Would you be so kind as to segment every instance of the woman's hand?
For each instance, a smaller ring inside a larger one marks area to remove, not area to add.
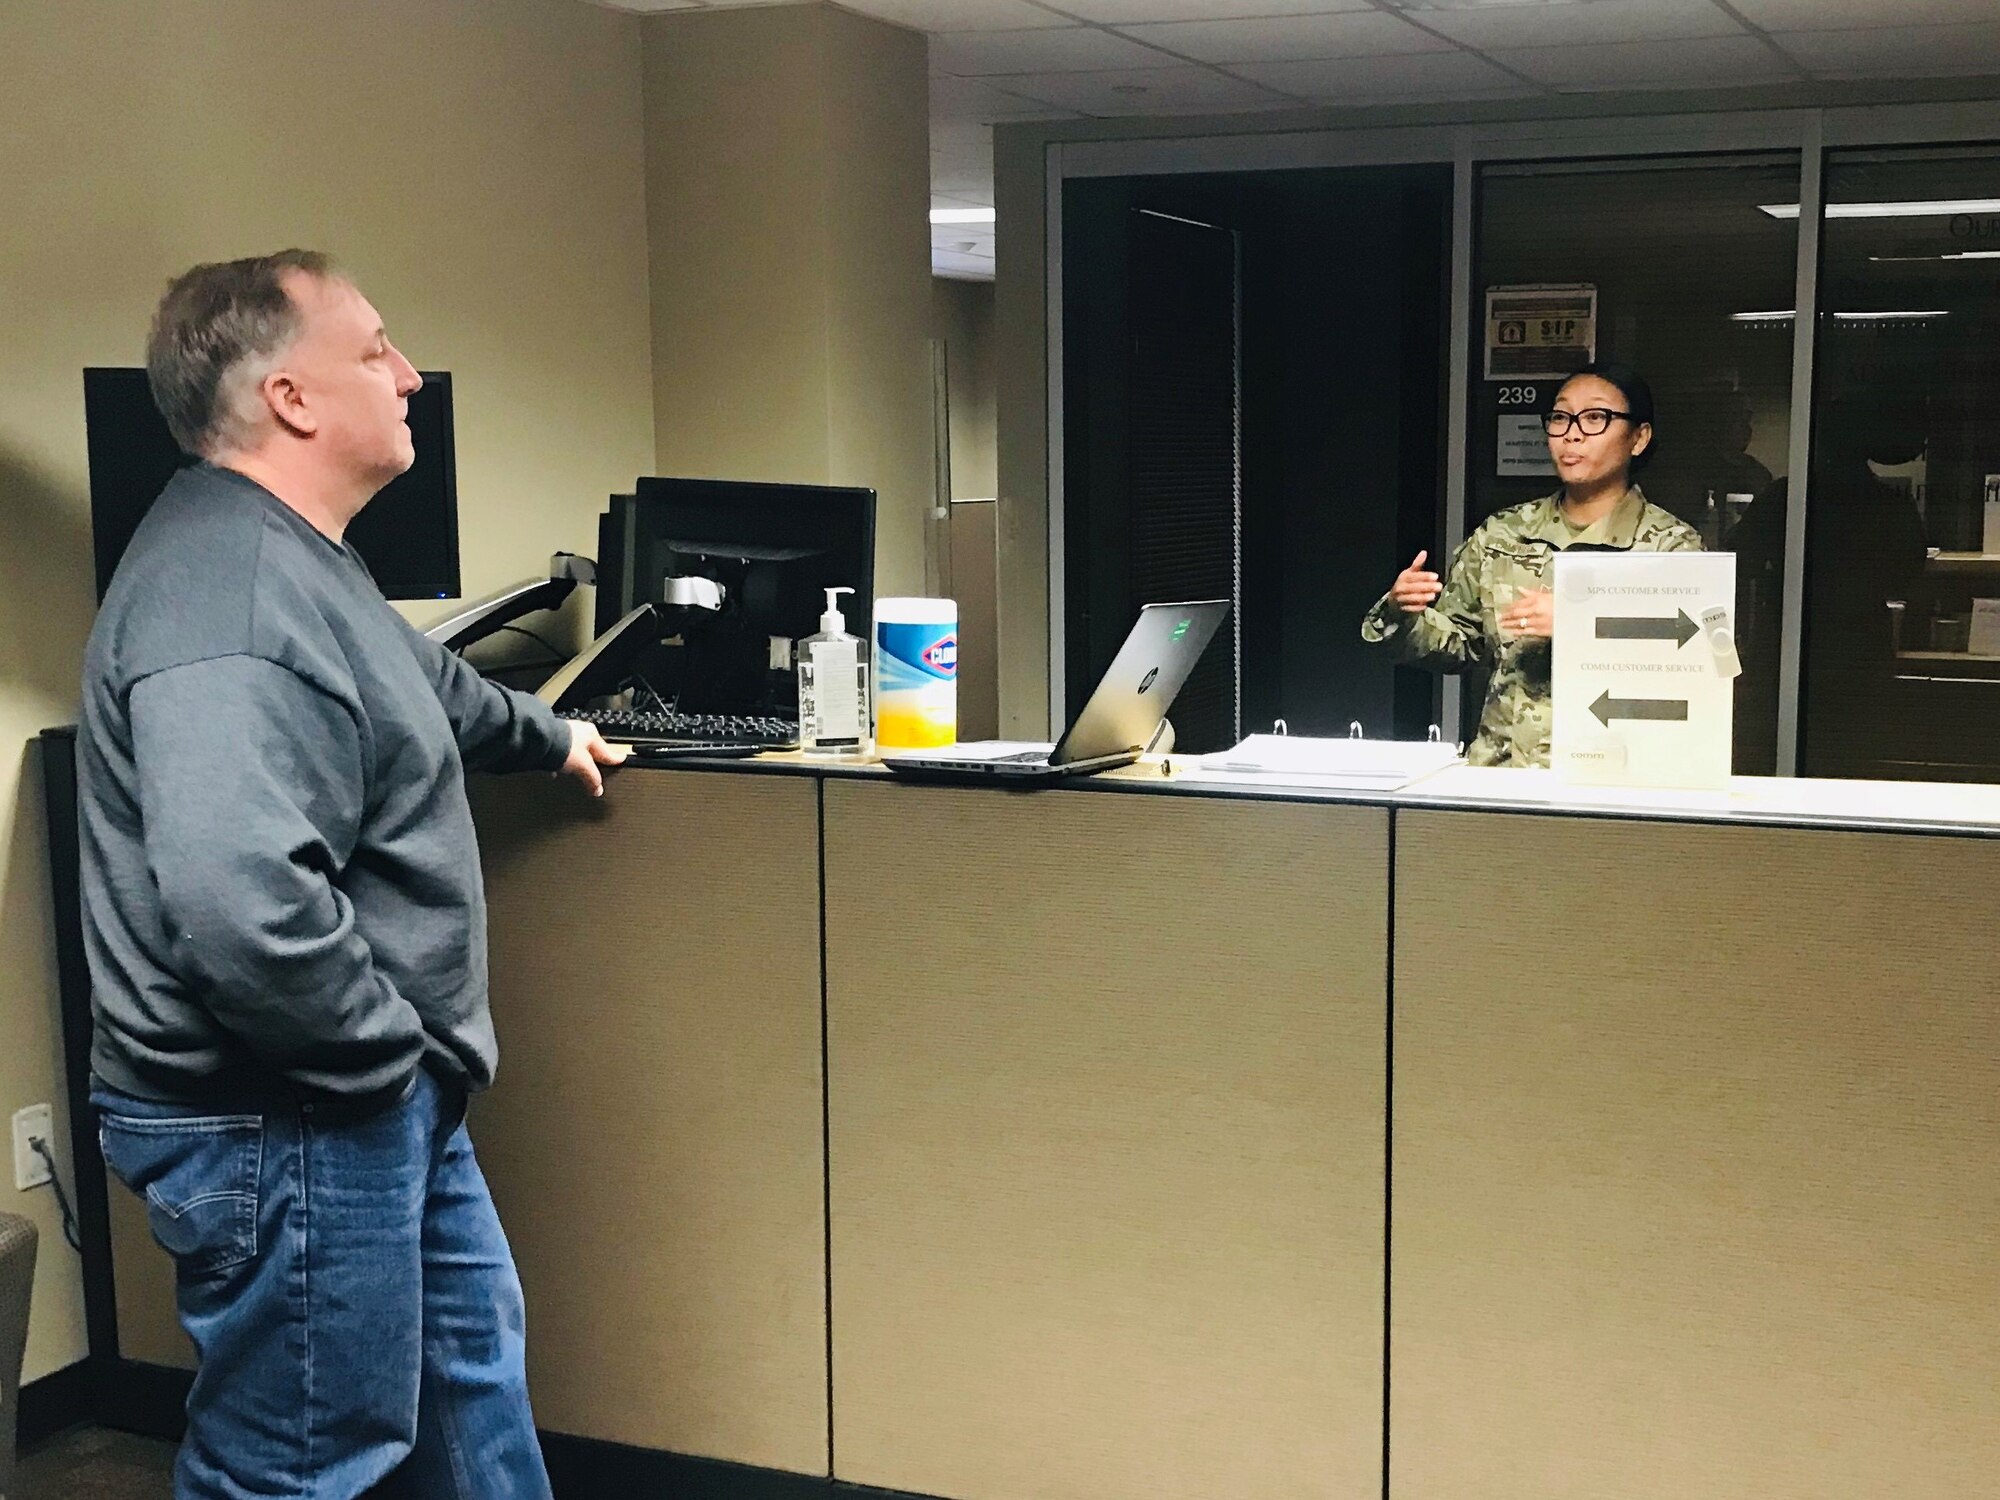
[[[1389,592],[1391,600],[1405,613],[1420,614],[1442,594],[1442,584],[1438,574],[1423,569],[1428,555],[1427,551],[1419,551],[1410,566],[1398,575]]]
[[[1550,638],[1553,633],[1553,594],[1547,590],[1526,590],[1514,602],[1501,610],[1497,618],[1501,631],[1508,636]]]

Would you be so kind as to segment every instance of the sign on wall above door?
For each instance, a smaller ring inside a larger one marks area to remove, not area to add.
[[[1593,284],[1499,286],[1487,288],[1484,376],[1489,381],[1559,378],[1596,358],[1597,287]]]

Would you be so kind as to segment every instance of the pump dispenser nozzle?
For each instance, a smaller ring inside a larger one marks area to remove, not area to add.
[[[820,631],[827,633],[845,634],[844,617],[840,610],[837,597],[841,594],[853,594],[854,588],[843,586],[825,588],[826,600],[826,609],[820,618]]]

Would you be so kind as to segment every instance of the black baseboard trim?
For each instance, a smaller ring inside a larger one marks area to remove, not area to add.
[[[600,1500],[612,1494],[628,1500],[936,1500],[932,1497],[862,1486],[814,1475],[805,1475],[634,1447],[544,1431],[541,1440],[556,1500]]]
[[[636,1500],[806,1500],[824,1500],[831,1492],[827,1479],[654,1451],[545,1431],[541,1433],[543,1452],[557,1500],[593,1500],[612,1495]]]
[[[805,1475],[543,1431],[540,1436],[556,1500],[718,1500],[937,1500],[932,1497],[866,1487],[815,1475]],[[22,1390],[21,1427],[23,1447],[88,1420],[122,1431],[177,1443],[185,1431],[185,1403],[192,1377],[190,1371],[129,1360],[111,1361],[93,1375],[84,1361]],[[30,1391],[34,1393],[34,1439],[30,1439]]]
[[[97,1387],[97,1421],[104,1426],[177,1444],[185,1432],[185,1405],[193,1377],[190,1370],[122,1359],[109,1362]]]
[[[86,1359],[22,1385],[17,1406],[16,1451],[28,1451],[56,1435],[91,1420],[95,1413],[91,1362]]]

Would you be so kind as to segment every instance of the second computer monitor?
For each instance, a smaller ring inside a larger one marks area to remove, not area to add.
[[[853,634],[867,635],[872,612],[875,493],[873,489],[669,478],[641,478],[632,494],[615,496],[601,521],[596,625],[599,635],[639,604],[662,605],[668,628],[684,642],[667,663],[687,707],[703,712],[783,707],[793,684],[789,667],[774,665],[773,638],[795,641],[816,631],[827,587],[851,587],[841,606]],[[716,611],[683,602],[701,592],[686,580],[706,580],[721,586],[722,604]]]

